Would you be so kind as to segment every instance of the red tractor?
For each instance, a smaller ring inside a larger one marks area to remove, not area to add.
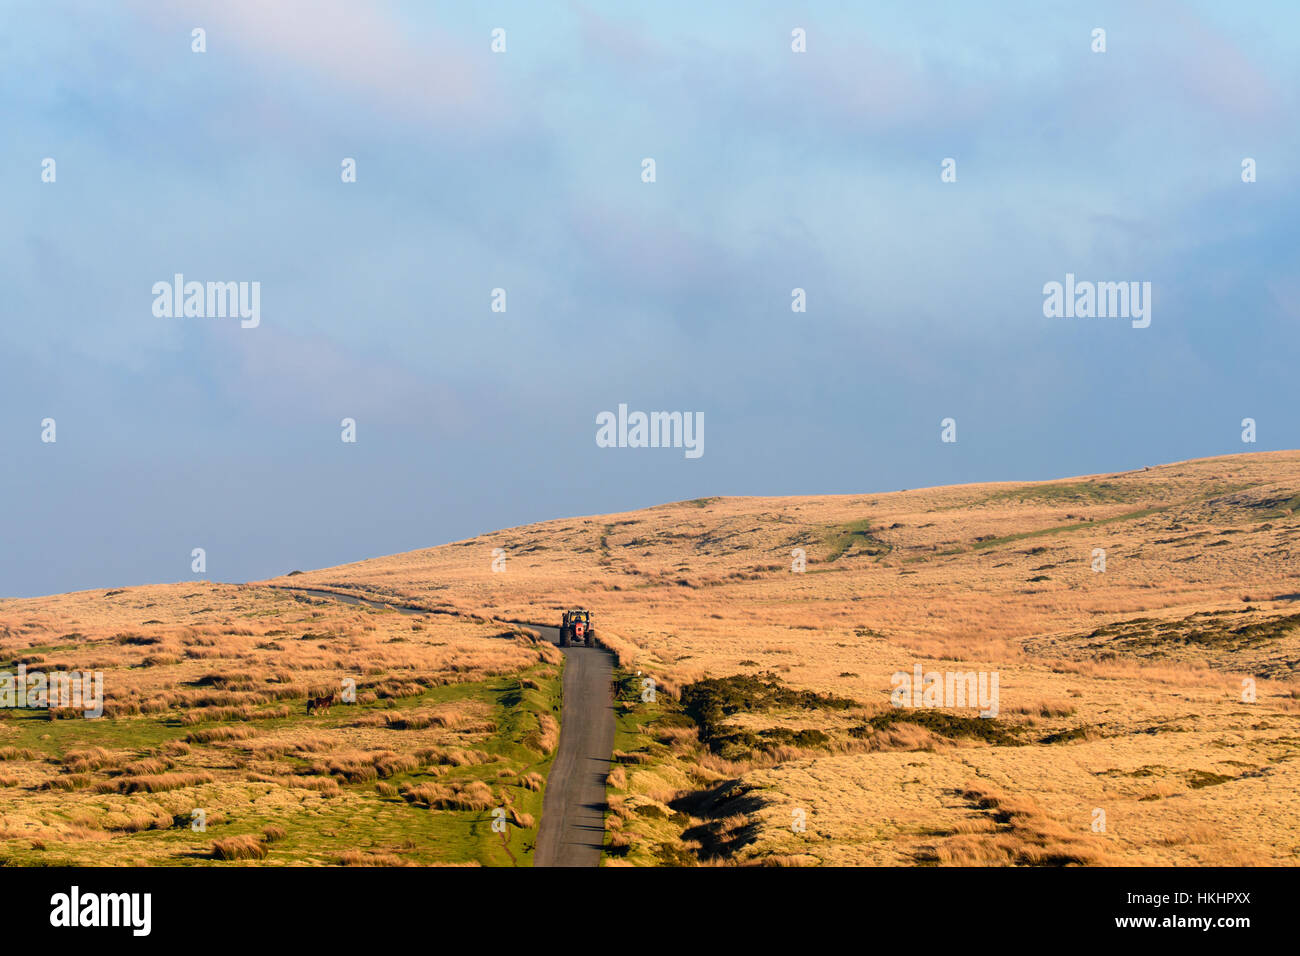
[[[591,625],[591,613],[587,610],[575,609],[564,612],[561,625],[559,629],[559,646],[567,647],[574,643],[595,646],[595,632]]]

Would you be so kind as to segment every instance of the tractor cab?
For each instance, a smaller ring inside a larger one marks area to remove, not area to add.
[[[590,611],[583,609],[572,609],[564,612],[559,632],[559,643],[562,648],[575,644],[595,645],[595,635],[591,623],[591,616]]]

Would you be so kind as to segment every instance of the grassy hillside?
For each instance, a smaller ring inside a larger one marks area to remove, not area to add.
[[[262,588],[199,583],[0,602],[0,670],[98,670],[104,674],[105,717],[94,720],[46,709],[0,709],[0,863],[53,865],[182,865],[228,862],[284,864],[530,863],[544,781],[558,737],[560,655],[516,630],[479,619],[411,616]],[[336,702],[328,713],[307,716],[305,699],[342,692],[345,680],[355,683],[355,703]],[[492,831],[492,813],[505,811],[506,833]]]
[[[591,606],[601,638],[619,654],[618,735],[610,782],[607,864],[1290,864],[1300,859],[1300,682],[1300,452],[1187,461],[1132,473],[844,496],[698,499],[629,513],[552,521],[434,548],[245,586],[188,584],[0,601],[0,669],[102,669],[108,698],[107,720],[49,719],[45,711],[0,711],[0,860],[18,863],[397,863],[528,863],[557,728],[560,655],[501,620],[555,621],[564,606]],[[891,700],[895,673],[997,676],[997,716],[946,700],[908,708]],[[446,612],[420,617],[279,591],[268,585],[320,588]],[[353,679],[358,701],[308,718],[304,700],[338,688]],[[504,837],[489,826],[497,807],[511,820]],[[206,810],[207,833],[190,829],[194,809]],[[506,551],[505,572],[492,571],[495,548]]]
[[[1300,853],[1300,790],[1295,759],[1300,730],[1300,628],[1300,452],[1217,458],[1043,483],[1001,483],[846,496],[700,499],[631,513],[560,520],[291,578],[466,613],[545,621],[570,604],[592,606],[599,630],[628,673],[652,676],[674,713],[651,713],[635,694],[624,706],[610,827],[621,834],[609,862],[940,863],[1293,863]],[[994,673],[999,677],[999,715],[987,720],[968,708],[903,709],[891,705],[891,674],[922,670]],[[723,702],[701,726],[681,703],[704,694]],[[507,551],[506,571],[492,572],[493,548]],[[794,572],[795,548],[806,554],[806,571]]]

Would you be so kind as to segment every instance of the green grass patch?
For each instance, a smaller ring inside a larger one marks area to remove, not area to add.
[[[608,829],[602,860],[617,860],[641,866],[676,865],[695,865],[695,857],[680,844],[681,834],[691,821],[684,814],[666,811],[638,796],[646,789],[657,791],[683,785],[684,763],[659,740],[665,730],[695,726],[676,699],[658,692],[654,701],[642,701],[642,677],[618,667],[613,678],[616,715],[614,750],[633,759],[616,762],[615,766],[623,775],[625,787],[617,787],[612,780],[606,787],[610,799],[627,800],[626,806],[635,805],[619,829]]]
[[[1065,505],[1100,505],[1126,503],[1152,499],[1163,499],[1176,490],[1175,486],[1161,483],[1097,481],[1080,481],[1027,486],[1007,489],[992,493],[967,507],[994,504],[1013,503]]]
[[[477,862],[487,865],[530,865],[544,796],[544,785],[554,754],[541,752],[542,715],[558,720],[562,693],[561,670],[543,663],[520,673],[481,681],[435,686],[416,696],[334,708],[329,716],[308,718],[298,705],[291,717],[255,723],[256,729],[299,729],[314,737],[345,728],[367,712],[394,714],[440,702],[470,700],[487,702],[495,730],[486,736],[468,739],[462,747],[487,753],[490,761],[463,766],[419,766],[415,760],[398,760],[375,775],[324,777],[303,774],[315,763],[329,763],[330,751],[256,759],[276,762],[275,774],[291,782],[254,780],[240,766],[242,740],[192,745],[191,752],[173,757],[176,773],[208,773],[215,779],[157,793],[96,793],[94,788],[78,788],[42,813],[48,821],[99,820],[112,838],[89,843],[15,838],[0,842],[0,865],[106,865],[119,858],[166,865],[329,865],[370,861],[379,865]],[[58,762],[68,751],[94,748],[132,752],[141,759],[203,727],[249,727],[248,721],[182,725],[176,716],[47,721],[43,712],[9,712],[1,716],[7,744]],[[494,806],[483,810],[431,810],[401,798],[402,785],[470,783],[476,779],[491,788]],[[213,841],[252,834],[262,840],[268,826],[276,838],[267,841],[265,857],[223,861],[211,856]],[[505,835],[492,831],[493,812],[504,796],[508,814],[533,817],[532,827],[508,826]],[[389,749],[401,756],[420,748],[408,745],[410,731],[393,730]],[[205,833],[190,829],[192,808],[206,808],[210,820]],[[93,775],[96,785],[124,779],[111,767]],[[330,782],[329,788],[309,789],[310,781]]]
[[[824,561],[833,562],[844,556],[852,556],[863,555],[879,559],[889,554],[893,549],[892,544],[875,537],[872,519],[862,519],[855,522],[823,527],[820,532],[821,541],[828,550]]]
[[[1002,536],[991,537],[975,542],[970,546],[971,550],[980,551],[1023,540],[1093,528],[1115,523],[1139,519],[1167,510],[1169,506],[1154,506],[1135,511],[1091,521],[1076,522]]]

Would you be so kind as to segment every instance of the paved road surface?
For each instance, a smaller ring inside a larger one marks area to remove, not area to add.
[[[558,749],[546,783],[541,821],[534,853],[534,866],[597,866],[600,858],[604,834],[604,814],[606,807],[606,778],[612,754],[615,726],[612,696],[612,655],[603,648],[579,646],[560,649],[566,656],[563,683],[563,711]],[[554,643],[558,643],[558,628],[527,625]]]
[[[563,704],[560,740],[545,788],[542,817],[534,850],[534,866],[598,866],[603,843],[606,802],[606,778],[612,755],[615,727],[612,693],[612,654],[602,648],[578,646],[561,649],[566,658],[563,680]],[[416,615],[432,613],[419,608],[396,605],[307,588],[281,588],[313,596],[376,607],[395,606],[401,613]],[[558,644],[558,628],[524,623],[548,641]]]

